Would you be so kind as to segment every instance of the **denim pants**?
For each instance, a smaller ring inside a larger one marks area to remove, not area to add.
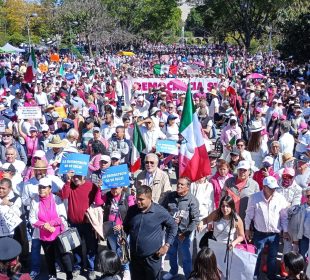
[[[256,230],[254,230],[254,237],[253,235],[254,244],[256,247],[258,256],[255,271],[255,275],[259,277],[259,272],[260,270],[262,253],[265,246],[266,245],[268,245],[268,249],[267,264],[268,270],[267,275],[270,280],[272,280],[276,279],[277,265],[276,258],[278,253],[280,237],[278,233],[268,233],[260,232]]]
[[[183,269],[186,279],[188,279],[192,270],[192,261],[190,249],[190,237],[188,236],[182,241],[179,240],[178,236],[177,236],[174,241],[174,242],[169,249],[167,254],[169,258],[170,268],[171,266],[170,272],[173,276],[178,274],[178,251],[180,248],[181,254],[182,252]]]
[[[98,246],[94,231],[90,223],[84,223],[82,224],[72,224],[71,223],[72,227],[76,227],[81,238],[82,243],[81,246],[80,246],[73,250],[74,255],[77,255],[76,258],[78,260],[78,264],[75,265],[74,269],[80,269],[86,261],[88,271],[94,271],[95,269],[95,257],[97,253],[97,246]],[[86,256],[83,255],[82,250],[83,243],[85,244],[86,248]],[[82,264],[80,263],[82,260]]]
[[[31,246],[31,271],[40,272],[41,258],[40,252],[41,250],[41,240],[39,239],[32,239]]]
[[[309,238],[308,238],[304,236],[303,235],[302,239],[299,240],[299,250],[300,254],[304,257],[305,260],[309,249]]]
[[[122,251],[122,250],[117,241],[117,233],[114,233],[107,236],[107,242],[109,249],[116,253],[117,253],[118,256],[121,257]],[[129,263],[125,263],[127,264],[123,264],[122,267],[123,270],[129,270]]]

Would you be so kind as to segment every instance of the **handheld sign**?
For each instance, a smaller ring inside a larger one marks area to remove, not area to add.
[[[0,133],[4,133],[5,131],[5,126],[6,128],[5,121],[4,120],[0,120]]]
[[[156,144],[156,152],[163,153],[171,154],[176,155],[178,155],[178,151],[177,142],[173,140],[158,140]]]
[[[90,155],[85,154],[73,153],[68,153],[63,155],[60,163],[59,174],[65,174],[69,172],[70,171],[74,171],[75,175],[77,175],[86,176],[88,172],[88,166]]]
[[[17,115],[18,115],[20,119],[40,119],[42,118],[41,109],[39,106],[35,106],[31,107],[18,107],[18,110]]]
[[[12,232],[22,221],[18,215],[12,210],[14,209],[9,209],[8,211],[4,213],[0,213],[0,237],[5,236],[12,234]]]
[[[108,189],[112,188],[129,186],[130,183],[129,178],[128,166],[125,164],[121,164],[123,165],[113,166],[103,171],[102,178],[101,177],[103,184],[101,188],[102,189]]]

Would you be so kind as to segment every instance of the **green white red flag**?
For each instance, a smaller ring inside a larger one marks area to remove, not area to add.
[[[196,181],[202,178],[211,174],[211,170],[210,163],[203,136],[202,132],[202,128],[200,123],[195,109],[189,83],[187,90],[182,116],[179,129],[179,133],[183,136],[183,140],[180,147],[179,162],[179,177],[187,177],[193,181]]]
[[[167,65],[159,64],[155,64],[153,68],[153,71],[155,75],[162,75],[167,74],[176,75],[178,70],[178,67],[175,65]]]
[[[133,173],[139,170],[141,166],[141,162],[140,153],[144,150],[146,146],[141,133],[138,125],[135,122],[134,126],[133,137],[133,145],[131,155],[131,162],[130,171]]]
[[[27,83],[31,83],[33,80],[37,72],[37,64],[35,55],[34,50],[32,47],[31,53],[29,57],[28,62],[27,69],[24,75],[24,79]]]

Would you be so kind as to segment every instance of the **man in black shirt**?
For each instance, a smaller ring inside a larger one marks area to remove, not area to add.
[[[130,264],[131,278],[137,280],[159,280],[160,278],[162,256],[166,254],[170,246],[174,241],[177,231],[177,225],[172,217],[166,209],[152,201],[152,191],[150,187],[143,185],[137,189],[137,204],[129,208],[128,212],[123,224],[125,232],[130,235],[130,244],[131,260]],[[164,236],[165,238],[165,243],[163,244]]]

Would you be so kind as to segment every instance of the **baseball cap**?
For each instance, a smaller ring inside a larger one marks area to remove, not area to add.
[[[33,131],[38,131],[37,127],[33,126],[31,126],[29,130],[30,132]]]
[[[94,127],[93,130],[93,132],[100,132],[100,128],[98,127]]]
[[[43,124],[41,127],[41,131],[43,132],[44,131],[48,131],[49,130],[49,126],[47,124]]]
[[[39,181],[38,185],[44,186],[46,187],[50,186],[51,188],[52,182],[48,177],[43,177],[45,178],[41,178]]]
[[[111,160],[110,156],[106,155],[101,155],[100,161],[111,162]]]
[[[270,166],[272,166],[274,162],[274,159],[270,156],[266,156],[263,160],[264,165],[267,164]]]
[[[13,164],[9,163],[4,163],[0,169],[2,171],[9,171],[15,173],[16,171],[16,169]]]
[[[301,122],[298,128],[298,130],[299,132],[303,130],[308,128],[308,126],[306,122]]]
[[[167,121],[174,120],[178,118],[174,115],[170,114],[167,119]]]
[[[111,159],[115,159],[120,160],[121,159],[121,155],[120,152],[116,151],[113,151],[111,154]]]
[[[84,121],[88,124],[95,122],[94,121],[94,119],[89,117]]]
[[[33,154],[33,157],[36,157],[41,158],[45,156],[45,152],[42,150],[38,150],[34,152],[36,153]]]
[[[292,177],[296,176],[295,175],[295,170],[293,168],[287,167],[286,167],[283,172],[282,176],[287,175],[291,176]]]
[[[279,117],[279,113],[277,112],[273,112],[272,117],[274,117],[278,118]]]
[[[140,95],[137,97],[137,101],[143,101],[144,99],[144,97]]]
[[[240,161],[238,164],[237,169],[244,169],[249,170],[251,168],[250,163],[246,160],[242,160],[244,161]]]
[[[230,152],[230,154],[235,155],[239,155],[240,153],[240,152],[237,148],[233,148]]]
[[[268,176],[264,178],[263,182],[263,186],[266,186],[271,189],[275,189],[279,187],[277,181],[274,177],[270,176]]]

